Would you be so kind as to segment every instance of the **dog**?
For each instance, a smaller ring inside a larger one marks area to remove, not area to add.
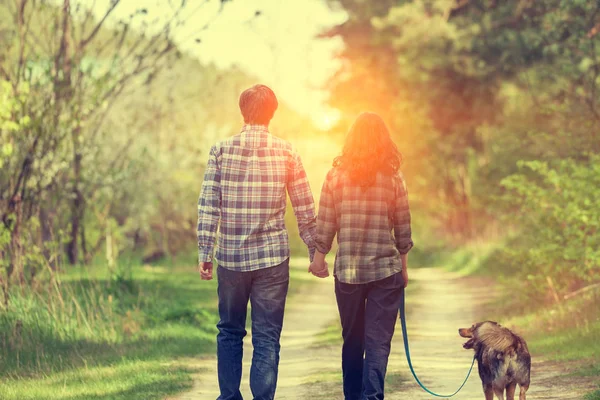
[[[514,400],[517,383],[520,389],[519,400],[526,400],[526,393],[530,384],[531,357],[525,340],[508,329],[491,320],[473,324],[470,328],[462,328],[458,330],[460,336],[470,339],[462,346],[466,349],[474,349],[478,365],[479,374],[481,379],[486,400],[493,400],[494,393],[498,400],[504,400],[504,391],[506,390],[506,400]]]

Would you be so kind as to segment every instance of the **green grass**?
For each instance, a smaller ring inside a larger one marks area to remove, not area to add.
[[[584,400],[600,400],[600,390],[597,390],[593,392],[588,394],[584,397]]]
[[[192,381],[191,375],[194,371],[179,365],[160,364],[155,361],[131,360],[124,360],[113,365],[99,366],[60,372],[44,378],[14,379],[4,382],[0,392],[2,400],[17,399],[21,400],[32,399],[71,399],[75,400],[110,399],[156,399],[191,388]]]
[[[186,266],[171,267],[155,266],[134,266],[119,269],[110,275],[106,268],[98,265],[88,268],[70,268],[68,272],[51,279],[41,280],[34,288],[12,291],[9,308],[0,312],[0,399],[7,399],[159,399],[191,388],[193,370],[185,366],[184,358],[214,354],[217,316],[216,279],[208,282],[200,280],[193,264]],[[295,261],[291,271],[290,296],[304,284],[312,282],[305,271],[306,260]]]
[[[342,330],[340,320],[338,319],[333,320],[324,328],[317,334],[311,346],[317,348],[329,347],[336,345],[341,345],[342,341],[342,336],[341,334]]]
[[[510,327],[518,327],[520,332],[526,337],[530,351],[534,357],[540,356],[546,359],[558,362],[570,361],[575,363],[577,369],[572,373],[576,375],[594,377],[600,377],[600,314],[597,306],[600,301],[600,294],[590,294],[564,302],[559,306],[552,306],[505,320],[503,324]],[[585,396],[584,400],[600,400],[600,389]]]
[[[532,353],[542,355],[548,359],[556,361],[582,361],[582,367],[586,368],[580,373],[591,375],[600,375],[600,332],[600,316],[597,305],[600,300],[600,295],[592,293],[553,306],[541,309],[536,312],[505,319],[505,325],[519,327],[527,336],[529,346]]]
[[[480,318],[502,321],[503,325],[515,329],[524,335],[528,343],[530,351],[535,357],[539,356],[557,362],[574,361],[579,368],[573,374],[600,377],[600,315],[597,304],[600,304],[600,291],[591,292],[563,302],[559,305],[546,303],[538,299],[534,300],[521,283],[516,281],[511,271],[501,264],[496,255],[500,249],[497,244],[472,245],[453,252],[447,252],[436,258],[436,265],[444,266],[445,269],[465,275],[478,275],[490,277],[497,281],[505,294],[491,302],[486,313],[490,314]],[[600,390],[588,395],[586,399],[600,400]]]

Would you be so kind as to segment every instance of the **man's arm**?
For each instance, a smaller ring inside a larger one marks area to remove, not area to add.
[[[291,160],[288,178],[287,188],[295,215],[297,220],[300,236],[308,248],[310,261],[313,260],[315,249],[316,223],[314,200],[307,177],[300,158],[298,154],[294,152]]]
[[[208,279],[212,278],[212,265],[206,265],[211,263],[217,228],[221,213],[221,209],[220,160],[215,146],[213,146],[210,151],[209,157],[198,203],[198,221],[197,230],[198,246],[199,264],[205,267],[200,269],[203,279]],[[206,271],[210,268],[210,276]],[[204,275],[202,275],[202,270],[205,270]]]

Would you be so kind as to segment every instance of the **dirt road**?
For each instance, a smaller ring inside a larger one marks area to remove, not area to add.
[[[452,393],[462,382],[472,359],[472,351],[462,350],[463,339],[458,336],[457,328],[469,326],[475,322],[492,289],[484,281],[462,277],[437,269],[415,269],[410,272],[411,285],[408,289],[408,331],[413,365],[421,381],[433,391],[442,394]],[[335,400],[342,399],[339,344],[315,346],[317,335],[338,319],[332,277],[306,286],[302,291],[289,299],[284,324],[279,379],[276,399],[287,400]],[[534,357],[531,384],[527,399],[581,399],[583,394],[595,388],[590,378],[566,376],[569,370],[569,365],[545,362]],[[398,323],[392,347],[386,385],[386,400],[414,400],[435,398],[422,390],[412,378],[405,359],[400,326]],[[183,400],[209,400],[218,398],[215,357],[190,361],[190,365],[202,371],[196,376],[192,390],[172,399]],[[453,398],[463,400],[482,400],[483,394],[475,365],[473,373],[461,392]],[[251,351],[251,341],[246,337],[242,393],[245,399],[252,399],[248,385],[248,375]],[[306,268],[302,264],[295,268]]]

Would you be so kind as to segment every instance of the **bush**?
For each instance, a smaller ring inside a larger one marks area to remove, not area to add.
[[[513,264],[513,270],[520,278],[526,278],[524,284],[528,286],[532,294],[542,296],[551,294],[554,290],[561,295],[600,278],[600,209],[597,204],[600,197],[600,155],[590,155],[581,160],[565,159],[550,163],[540,161],[518,162],[521,173],[512,175],[500,182],[510,192],[507,201],[512,207],[511,219],[518,222],[520,229],[518,235],[504,251],[503,258]]]

